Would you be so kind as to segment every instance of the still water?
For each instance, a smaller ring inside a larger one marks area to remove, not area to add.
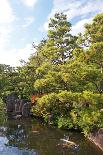
[[[39,121],[34,119],[35,118],[27,118],[25,119],[21,119],[17,120],[11,119],[6,119],[5,121],[1,121],[0,126],[0,155],[103,155],[103,152],[102,152],[98,149],[86,139],[81,134],[64,130],[59,129],[44,125]],[[69,136],[70,140],[74,141],[75,143],[79,145],[79,148],[77,149],[71,149],[63,148],[60,144],[60,139],[66,137],[64,136]]]

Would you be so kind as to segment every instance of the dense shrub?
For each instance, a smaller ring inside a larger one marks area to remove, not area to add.
[[[93,131],[93,128],[102,126],[103,123],[101,123],[103,113],[99,111],[102,107],[102,101],[103,95],[97,94],[95,94],[89,91],[85,91],[82,93],[74,93],[66,91],[62,91],[59,93],[53,93],[42,96],[44,97],[39,98],[36,105],[32,110],[34,115],[37,115],[44,118],[45,121],[49,123],[51,122],[56,125],[58,125],[59,128],[73,128],[82,130],[85,134],[86,136],[92,129]]]

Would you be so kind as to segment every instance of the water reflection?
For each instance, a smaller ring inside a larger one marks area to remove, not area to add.
[[[31,151],[24,149],[23,150],[18,148],[19,147],[14,147],[8,146],[8,142],[9,142],[7,138],[5,137],[0,137],[0,155],[25,155],[23,154],[28,155],[37,155],[37,153],[33,150],[29,150]]]
[[[90,142],[86,141],[82,135],[74,132],[69,132],[66,130],[62,130],[55,128],[48,127],[44,125],[40,122],[34,119],[29,118],[27,119],[13,120],[8,120],[0,126],[0,155],[93,155],[102,155],[103,153],[93,146]],[[79,145],[79,149],[77,150],[75,150],[64,148],[60,146],[58,146],[58,143],[60,143],[60,139],[64,137],[64,135],[69,136],[70,138],[71,141],[72,139],[75,143]]]
[[[34,149],[30,149],[26,146],[28,146],[28,140],[27,142],[28,135],[26,131],[26,127],[22,124],[20,123],[22,122],[12,120],[8,120],[10,121],[7,121],[5,125],[6,125],[8,126],[4,126],[0,127],[0,155],[38,155],[37,151]]]

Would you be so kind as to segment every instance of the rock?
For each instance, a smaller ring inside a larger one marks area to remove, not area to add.
[[[88,139],[97,146],[103,151],[103,128],[99,129],[99,130],[89,134]]]
[[[23,116],[21,115],[18,115],[14,116],[14,119],[19,119]]]
[[[31,116],[30,115],[31,102],[29,100],[25,99],[19,99],[16,93],[12,93],[8,95],[6,99],[6,109],[8,110],[6,110],[8,114],[9,119],[10,117],[13,118],[15,117],[15,119],[19,118],[20,115],[23,115],[25,117]]]
[[[19,109],[20,112],[24,111],[23,110],[23,108],[24,104],[29,103],[31,104],[29,100],[27,99],[21,99]]]
[[[20,111],[20,107],[21,99],[16,99],[15,104],[15,112],[19,112]]]
[[[103,112],[103,109],[100,109],[100,112]]]
[[[7,112],[11,112],[15,111],[15,107],[16,99],[18,99],[18,97],[16,93],[15,92],[10,94],[9,94],[6,99],[7,111]]]
[[[25,118],[26,117],[30,116],[30,102],[28,102],[24,104],[22,108],[22,114]]]

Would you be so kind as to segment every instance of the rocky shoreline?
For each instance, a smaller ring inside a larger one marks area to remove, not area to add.
[[[99,129],[99,130],[89,134],[88,139],[93,143],[101,150],[103,151],[103,128]]]

